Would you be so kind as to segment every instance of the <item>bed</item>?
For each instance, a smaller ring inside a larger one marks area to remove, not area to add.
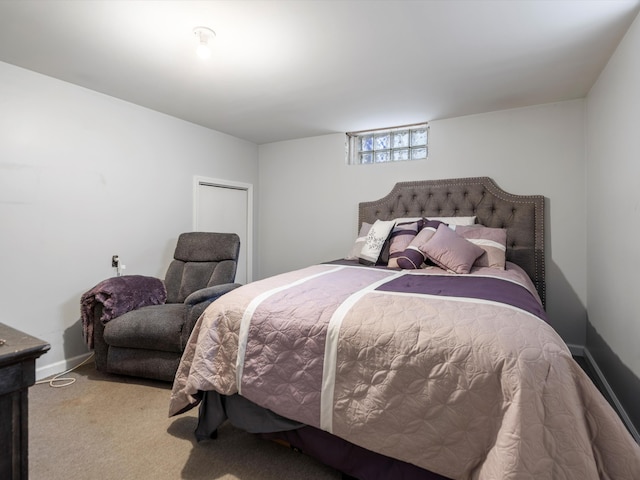
[[[572,357],[564,342],[549,324],[545,313],[544,198],[538,195],[516,195],[505,192],[488,177],[398,182],[386,197],[359,205],[358,235],[347,258],[311,266],[248,284],[220,298],[205,311],[192,333],[173,384],[169,415],[176,415],[200,405],[198,437],[214,436],[218,426],[227,419],[240,428],[292,445],[355,478],[366,479],[630,479],[640,479],[640,449],[612,409]]]

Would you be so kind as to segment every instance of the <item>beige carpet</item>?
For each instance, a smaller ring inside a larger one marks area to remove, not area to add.
[[[236,429],[227,422],[219,429],[219,439],[196,443],[193,434],[197,419],[197,409],[173,418],[167,418],[170,384],[102,374],[90,363],[67,375],[77,379],[73,385],[55,389],[46,384],[35,385],[29,389],[29,471],[31,480],[92,480],[165,479],[282,480],[286,479],[331,480],[340,479],[340,474],[308,457],[272,442],[266,441]]]

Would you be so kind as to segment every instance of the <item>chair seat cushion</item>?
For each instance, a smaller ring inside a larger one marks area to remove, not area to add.
[[[175,352],[182,353],[181,333],[184,327],[188,307],[182,303],[168,304],[147,306],[124,314],[108,322],[104,329],[104,340],[111,346]]]

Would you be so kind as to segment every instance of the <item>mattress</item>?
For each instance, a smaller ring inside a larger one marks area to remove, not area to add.
[[[509,262],[505,270],[477,266],[467,275],[455,275],[435,267],[411,271],[370,268],[352,264],[328,264],[316,265],[245,285],[214,301],[198,321],[183,356],[172,390],[170,416],[197,406],[202,392],[213,391],[225,396],[237,394],[285,418],[327,432],[370,451],[400,460],[453,479],[545,479],[640,479],[640,450],[612,409],[574,360],[565,344],[549,324],[535,288],[523,270]]]

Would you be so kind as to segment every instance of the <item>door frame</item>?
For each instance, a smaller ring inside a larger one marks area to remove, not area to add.
[[[246,246],[247,284],[253,281],[253,184],[195,175],[193,178],[193,230],[198,232],[199,196],[199,186],[207,186],[247,191],[247,206],[246,219],[247,223],[246,228],[247,233]]]

